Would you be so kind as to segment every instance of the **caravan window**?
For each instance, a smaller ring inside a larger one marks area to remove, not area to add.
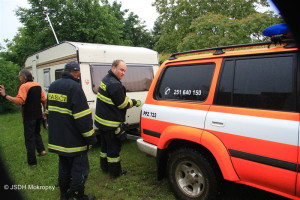
[[[61,78],[62,77],[63,69],[57,69],[59,70],[55,70],[55,80],[57,80]]]
[[[127,69],[126,73],[124,77],[121,81],[122,83],[125,87],[127,92],[129,92],[148,91],[154,76],[153,71],[153,69],[151,65],[133,65],[127,64]],[[91,65],[92,81],[93,91],[95,94],[99,91],[98,90],[100,83],[103,78],[111,68],[111,65],[106,64],[94,64],[96,65]]]
[[[48,90],[50,86],[50,68],[45,69],[43,70],[44,74],[44,91],[48,92]]]

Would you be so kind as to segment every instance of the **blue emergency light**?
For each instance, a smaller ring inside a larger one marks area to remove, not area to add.
[[[278,35],[284,35],[290,33],[290,31],[287,25],[285,24],[276,24],[278,25],[274,25],[269,27],[264,30],[263,31],[263,35],[269,37],[275,36]]]

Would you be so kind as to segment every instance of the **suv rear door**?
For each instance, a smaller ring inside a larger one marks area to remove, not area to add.
[[[297,55],[293,53],[260,55],[238,58],[230,58],[224,59],[215,95],[214,102],[209,111],[205,125],[205,128],[220,138],[228,149],[232,159],[232,162],[242,182],[261,188],[268,188],[275,191],[279,191],[293,195],[295,195],[295,187],[297,174],[298,152],[299,141],[298,137],[299,129],[299,120],[297,92]]]

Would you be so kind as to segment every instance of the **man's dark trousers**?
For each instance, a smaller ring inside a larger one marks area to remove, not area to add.
[[[38,119],[34,120],[26,120],[23,122],[24,128],[25,145],[27,150],[27,160],[29,165],[35,165],[37,164],[36,155],[36,149],[38,153],[39,153],[45,150],[41,136],[40,132],[41,126],[41,120],[43,119]]]
[[[89,172],[89,164],[87,152],[85,152],[73,157],[59,156],[59,180],[69,180],[70,182],[70,186],[84,185],[84,184],[87,179]]]
[[[115,134],[115,130],[111,130],[113,131],[101,131],[100,136],[101,134],[101,154],[107,156],[104,156],[100,157],[100,165],[102,170],[104,171],[108,171],[111,176],[113,177],[117,177],[120,175],[121,171],[121,166],[120,157],[119,152],[120,154],[122,144],[120,140],[116,138]]]

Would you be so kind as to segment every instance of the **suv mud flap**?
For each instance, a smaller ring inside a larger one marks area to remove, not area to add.
[[[157,178],[158,180],[162,180],[166,175],[166,169],[167,165],[168,153],[167,149],[157,149],[157,154],[156,158],[157,166]]]

